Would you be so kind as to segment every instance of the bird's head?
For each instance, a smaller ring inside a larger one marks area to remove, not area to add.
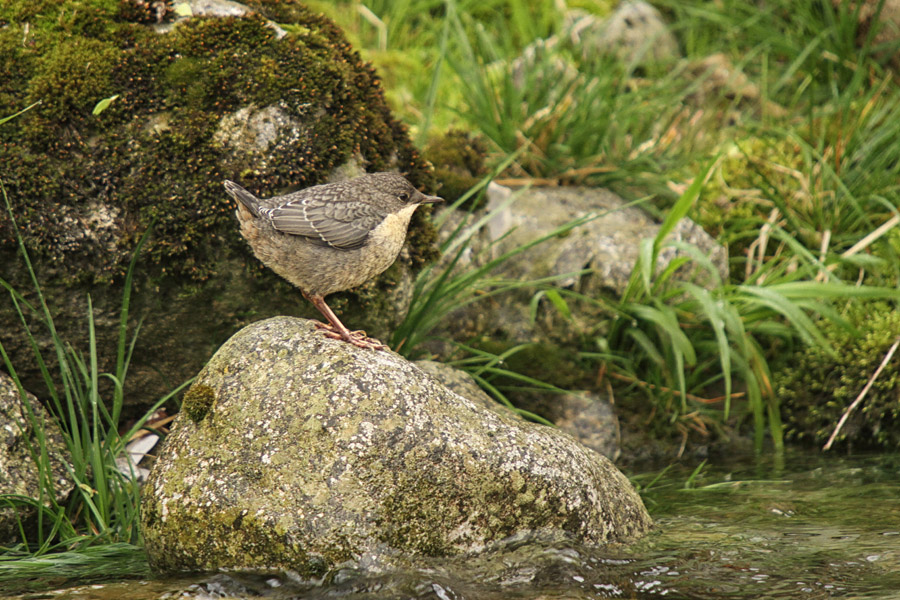
[[[423,204],[442,202],[443,198],[424,194],[418,190],[404,177],[400,173],[386,172],[368,174],[359,179],[378,191],[381,200],[388,202],[393,210],[400,210],[408,206]]]

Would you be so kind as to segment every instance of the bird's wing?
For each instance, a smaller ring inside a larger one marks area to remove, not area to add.
[[[265,211],[270,218],[275,229],[284,233],[306,237],[315,243],[341,249],[353,249],[362,247],[365,243],[369,232],[376,228],[386,217],[385,212],[369,204],[356,201],[336,201],[332,198],[301,197]]]

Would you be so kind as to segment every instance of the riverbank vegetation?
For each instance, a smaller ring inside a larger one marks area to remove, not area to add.
[[[399,3],[338,3],[339,9],[320,4],[346,30],[387,81],[388,97],[421,143],[455,127],[478,133],[494,166],[516,154],[499,178],[514,185],[569,184],[607,186],[629,199],[652,196],[643,207],[667,219],[690,216],[730,249],[730,276],[723,281],[699,254],[693,265],[718,282],[707,290],[651,269],[663,239],[650,240],[624,298],[569,299],[604,304],[609,316],[608,334],[581,353],[615,378],[621,405],[653,413],[652,428],[658,435],[696,436],[697,441],[742,430],[753,432],[755,448],[783,448],[781,393],[772,384],[793,369],[792,353],[808,348],[838,359],[877,321],[848,318],[848,313],[895,311],[900,279],[900,90],[896,76],[898,40],[882,35],[878,3],[814,2],[800,7],[784,0],[759,5],[731,1],[655,2],[678,40],[669,56],[653,54],[657,39],[605,53],[592,36],[603,36],[588,14],[608,12],[607,2],[569,3],[576,12],[561,13],[554,2],[523,3],[422,0]],[[878,362],[848,374],[847,389],[862,390]],[[821,422],[815,434],[791,423],[793,439],[821,438]],[[892,333],[871,353],[885,355],[898,332]],[[821,394],[806,399],[813,403],[830,401]]]

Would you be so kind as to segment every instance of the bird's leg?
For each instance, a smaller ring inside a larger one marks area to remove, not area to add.
[[[302,292],[304,297],[312,303],[322,314],[329,322],[328,326],[327,324],[316,322],[316,327],[320,329],[324,330],[326,336],[336,339],[341,339],[358,347],[376,350],[388,349],[388,346],[373,338],[367,337],[364,331],[351,331],[346,328],[335,314],[326,303],[323,296],[316,294]]]

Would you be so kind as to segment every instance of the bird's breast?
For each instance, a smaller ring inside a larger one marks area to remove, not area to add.
[[[370,232],[368,240],[362,251],[365,258],[363,262],[368,264],[366,269],[369,273],[369,277],[379,274],[386,269],[393,263],[400,251],[405,241],[408,225],[412,215],[418,205],[410,205],[385,217],[383,221]]]
[[[369,233],[369,244],[383,246],[394,250],[394,256],[398,253],[404,242],[411,217],[418,205],[413,204],[386,216],[382,222]]]

